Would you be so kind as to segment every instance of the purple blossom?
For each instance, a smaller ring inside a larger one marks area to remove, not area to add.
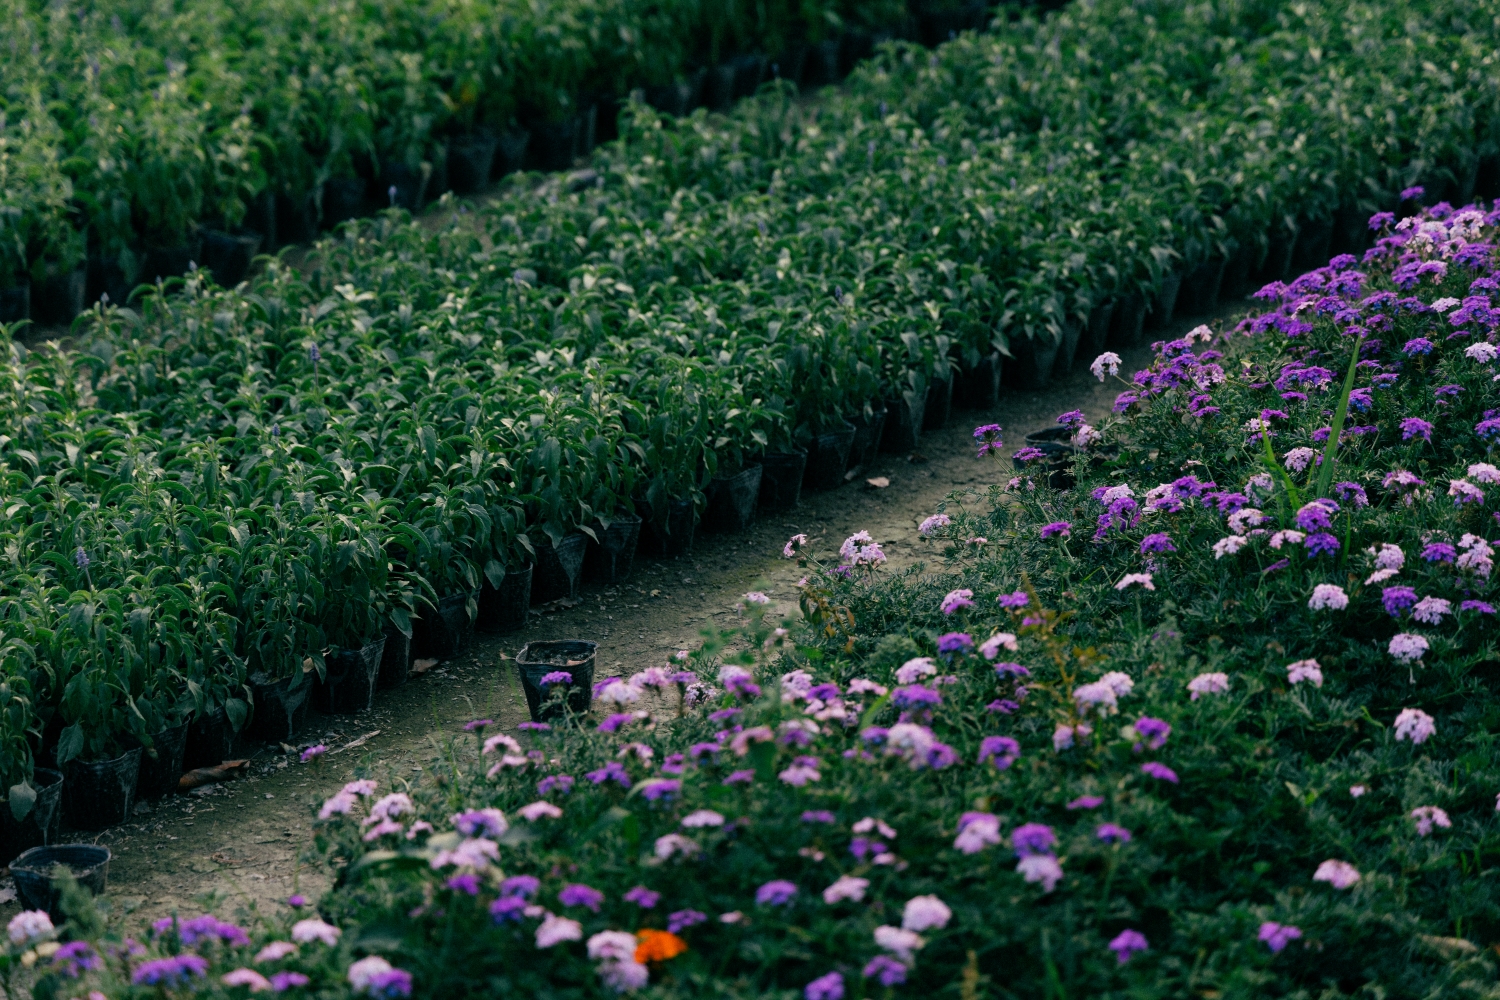
[[[885,955],[879,955],[869,961],[863,969],[862,976],[866,978],[875,978],[882,986],[893,987],[905,983],[907,968],[895,959]]]
[[[492,719],[479,719],[473,720],[465,724],[463,728],[465,732],[471,732],[494,724]]]
[[[1103,797],[1091,795],[1083,795],[1069,802],[1065,807],[1070,810],[1085,809],[1093,809],[1103,805],[1104,801]]]
[[[1340,544],[1335,536],[1327,532],[1318,532],[1307,536],[1304,542],[1305,548],[1309,555],[1314,557],[1325,554],[1332,554],[1340,549]]]
[[[803,812],[800,817],[802,822],[807,823],[816,823],[831,824],[837,822],[837,818],[832,812],[825,810],[809,810]]]
[[[544,689],[555,684],[571,685],[573,679],[571,673],[566,671],[552,671],[542,676],[537,683]]]
[[[640,794],[649,801],[671,801],[679,797],[681,790],[681,781],[676,779],[657,778],[648,780],[642,783],[639,789]]]
[[[273,991],[279,993],[291,989],[305,986],[311,981],[307,975],[296,971],[281,971],[272,974],[269,978]]]
[[[1045,452],[1033,446],[1026,446],[1013,453],[1012,459],[1018,465],[1023,465],[1029,462],[1045,458]]]
[[[1142,555],[1159,554],[1177,551],[1169,534],[1165,533],[1155,533],[1145,536],[1140,545],[1140,551]]]
[[[1426,545],[1422,551],[1421,558],[1428,563],[1438,562],[1451,564],[1455,562],[1457,555],[1455,547],[1449,543],[1441,542],[1434,542]]]
[[[1006,770],[1020,757],[1020,745],[1015,739],[1005,736],[989,736],[982,739],[978,760],[980,764],[991,763],[999,770]]]
[[[949,654],[963,652],[973,647],[974,643],[972,637],[968,633],[954,632],[940,636],[937,643],[939,652]]]
[[[689,927],[705,922],[708,918],[703,912],[690,909],[685,909],[668,914],[668,931],[675,934]]]
[[[799,891],[797,886],[793,883],[785,880],[773,880],[764,884],[757,889],[755,897],[757,905],[780,906],[790,904]]]
[[[1419,437],[1423,440],[1430,442],[1433,429],[1433,425],[1429,422],[1417,417],[1406,417],[1400,423],[1401,436],[1403,441]]]
[[[1141,765],[1140,769],[1142,773],[1156,779],[1176,784],[1179,780],[1177,774],[1170,768],[1159,762],[1148,762]]]
[[[637,885],[626,892],[622,897],[625,902],[634,903],[642,909],[650,909],[656,906],[661,897],[661,893],[649,889],[644,886]]]
[[[137,966],[132,975],[132,983],[136,985],[148,985],[166,987],[185,985],[195,976],[201,978],[206,975],[209,962],[201,956],[191,953],[183,953],[173,957],[148,961]]]
[[[843,1000],[845,993],[844,979],[839,972],[830,972],[808,983],[804,989],[804,1000]]]
[[[1410,355],[1419,356],[1430,354],[1434,350],[1435,346],[1431,340],[1421,337],[1408,340],[1403,346],[1402,353]]]
[[[992,452],[998,454],[1003,445],[1001,435],[1002,427],[998,424],[986,424],[975,428],[973,435],[975,440],[980,442],[977,453],[977,457],[982,457]]]
[[[1132,929],[1126,929],[1109,942],[1108,947],[1116,953],[1119,965],[1126,965],[1135,953],[1142,952],[1149,949],[1148,941],[1143,934]]]
[[[500,886],[499,891],[502,896],[514,896],[519,898],[528,899],[534,896],[540,889],[540,881],[536,876],[528,875],[516,875],[504,879]]]
[[[1074,410],[1058,415],[1056,422],[1064,427],[1071,428],[1075,428],[1085,423],[1087,419],[1081,410]]]
[[[565,906],[583,906],[595,913],[599,912],[605,897],[603,892],[584,884],[573,883],[565,886],[558,894],[558,901]]]
[[[1142,715],[1133,725],[1136,732],[1151,750],[1160,749],[1166,742],[1171,732],[1172,728],[1169,724],[1162,720]],[[1138,744],[1136,750],[1141,749]]]
[[[1046,854],[1051,854],[1057,842],[1055,834],[1051,827],[1037,823],[1028,823],[1017,827],[1011,834],[1012,845],[1017,856],[1022,857]]]
[[[722,784],[728,786],[739,784],[748,784],[753,782],[755,774],[754,770],[743,769],[733,771],[723,780]]]
[[[1393,617],[1398,617],[1416,604],[1418,598],[1414,588],[1407,586],[1394,586],[1384,588],[1382,592],[1382,603],[1386,612]]]
[[[537,793],[544,797],[555,790],[560,794],[567,794],[571,792],[575,780],[570,774],[550,775],[537,783]]]
[[[455,891],[462,892],[470,896],[478,896],[480,885],[477,874],[466,872],[451,876],[445,883],[446,888]]]
[[[1018,590],[1012,593],[1002,594],[997,598],[997,603],[1002,607],[1011,610],[1015,610],[1026,607],[1029,602],[1029,597],[1025,591]]]
[[[923,708],[935,706],[942,702],[941,693],[919,684],[914,684],[895,688],[892,693],[892,701],[899,708],[904,709]]]
[[[1128,829],[1113,823],[1103,823],[1096,830],[1097,839],[1110,843],[1123,843],[1131,841],[1132,835]]]
[[[605,763],[603,767],[588,773],[584,776],[597,786],[612,780],[625,788],[629,788],[632,782],[622,763],[618,761],[612,760]]]

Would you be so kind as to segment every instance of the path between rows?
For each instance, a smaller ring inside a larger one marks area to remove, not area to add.
[[[503,636],[478,635],[464,654],[393,690],[378,693],[373,710],[353,717],[311,717],[298,746],[324,741],[333,752],[316,765],[303,765],[278,747],[257,746],[236,753],[251,759],[248,778],[139,807],[133,821],[98,834],[70,832],[62,839],[106,844],[114,852],[108,887],[113,914],[138,919],[198,912],[205,894],[218,893],[221,917],[255,903],[262,909],[297,892],[314,898],[328,885],[327,877],[307,852],[316,805],[358,772],[416,784],[439,759],[444,740],[475,717],[495,719],[509,733],[527,714],[514,668],[505,658],[530,640],[582,637],[599,641],[598,675],[627,674],[665,662],[675,650],[696,646],[700,629],[731,624],[741,594],[756,588],[773,597],[772,615],[796,615],[797,566],[779,555],[788,536],[803,531],[827,554],[852,532],[867,529],[884,547],[893,565],[904,566],[934,554],[921,543],[915,527],[952,491],[986,487],[1010,469],[974,455],[972,427],[995,421],[1004,426],[1007,457],[1028,432],[1052,426],[1057,413],[1081,408],[1095,424],[1107,413],[1120,386],[1093,380],[1082,357],[1075,373],[1044,391],[1002,390],[1000,404],[990,411],[956,411],[948,427],[922,436],[920,462],[884,454],[854,482],[834,491],[807,494],[794,512],[762,517],[741,535],[699,536],[691,555],[668,560],[639,558],[632,579],[617,588],[585,587],[581,605],[532,618],[525,631]],[[9,881],[0,883],[0,920],[7,920],[17,909]],[[1150,361],[1147,349],[1126,354],[1127,372]],[[865,486],[865,477],[888,477],[883,490]],[[1197,324],[1195,319],[1172,324],[1174,337]]]

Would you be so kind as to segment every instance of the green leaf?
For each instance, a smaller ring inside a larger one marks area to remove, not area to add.
[[[9,802],[12,815],[17,822],[23,821],[30,813],[34,807],[38,793],[25,780],[9,788]]]
[[[239,698],[228,698],[224,706],[227,718],[235,732],[241,731],[248,719],[251,706],[244,700]]]
[[[85,747],[85,737],[80,724],[76,723],[62,730],[56,752],[56,760],[59,767],[78,757]]]

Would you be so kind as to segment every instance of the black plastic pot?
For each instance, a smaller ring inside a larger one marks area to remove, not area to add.
[[[383,635],[358,649],[340,649],[325,655],[325,677],[315,684],[312,694],[314,706],[321,713],[333,715],[350,715],[368,711],[372,708],[386,640]]]
[[[578,142],[583,123],[580,115],[555,121],[540,121],[532,123],[530,130],[530,143],[527,151],[529,165],[534,169],[546,171],[559,171],[569,169],[578,155]]]
[[[874,55],[875,37],[868,31],[857,27],[844,31],[841,49],[839,74],[841,78],[853,71],[854,67]]]
[[[540,684],[541,678],[552,672],[565,671],[573,675],[566,702],[569,709],[578,714],[586,713],[591,705],[598,643],[584,640],[558,640],[529,643],[517,654],[516,663],[532,721],[540,721],[560,714],[554,707],[544,711],[547,696]]]
[[[961,408],[975,410],[989,410],[998,403],[1002,372],[1002,361],[997,351],[982,358],[973,368],[961,370],[955,377],[954,392],[954,405]]]
[[[295,196],[285,194],[277,199],[275,204],[276,234],[284,244],[305,244],[315,239],[318,233],[316,204],[312,193],[302,193]]]
[[[454,192],[461,195],[472,194],[482,190],[488,185],[494,163],[498,140],[494,133],[486,129],[480,129],[456,138],[450,145],[448,163],[449,181]]]
[[[596,101],[593,119],[594,140],[596,146],[615,140],[619,137],[619,116],[624,104],[618,97],[611,95],[604,95]]]
[[[544,535],[535,545],[537,561],[533,579],[532,603],[544,603],[561,598],[576,598],[582,578],[582,569],[587,549],[588,537],[579,531],[564,537],[560,544],[554,546]]]
[[[1156,296],[1149,309],[1146,320],[1146,330],[1155,331],[1165,328],[1175,313],[1176,305],[1182,282],[1182,275],[1180,271],[1173,270],[1163,275],[1158,285]]]
[[[650,515],[650,508],[638,502],[637,509],[645,519],[642,540],[650,552],[664,556],[679,556],[691,552],[696,524],[696,509],[692,498],[669,499],[665,525],[658,525]]]
[[[1018,338],[1010,342],[1011,359],[1004,369],[1004,377],[1007,384],[1020,389],[1037,389],[1045,387],[1049,382],[1061,343],[1060,338]]]
[[[1117,301],[1111,322],[1108,341],[1108,347],[1117,350],[1136,348],[1143,340],[1146,305],[1144,297],[1140,292],[1133,292],[1121,296]]]
[[[773,78],[781,79],[798,86],[802,81],[809,49],[805,43],[798,42],[790,45],[772,60],[771,73]]]
[[[180,779],[185,770],[183,762],[190,723],[184,722],[176,726],[168,728],[154,735],[152,740],[155,757],[148,751],[143,751],[137,783],[137,798],[144,800],[156,800],[175,793]]]
[[[125,821],[130,815],[135,798],[142,748],[136,744],[115,758],[99,761],[69,761],[65,770],[64,798],[66,817],[70,826],[77,829],[101,830]]]
[[[263,673],[252,674],[248,681],[254,703],[254,710],[245,735],[252,739],[274,744],[293,742],[305,723],[309,693],[316,678],[305,671],[300,675],[273,680]],[[332,656],[325,658],[325,669],[332,671]]]
[[[736,68],[733,63],[725,62],[709,69],[705,78],[702,95],[704,105],[713,111],[725,111],[734,100],[735,92]]]
[[[808,444],[807,464],[803,483],[804,489],[815,490],[833,489],[843,484],[849,454],[855,435],[855,428],[845,420],[843,428],[813,436]]]
[[[50,276],[34,285],[30,304],[32,319],[39,325],[56,327],[69,326],[82,310],[84,306],[87,277],[86,269],[81,266],[67,273]]]
[[[115,259],[96,256],[90,256],[86,263],[86,281],[85,300],[87,304],[99,301],[104,295],[108,295],[110,303],[119,306],[126,306],[130,294],[134,287],[122,265]]]
[[[405,683],[410,674],[411,652],[412,646],[411,637],[394,628],[388,628],[384,633],[386,641],[377,678],[377,689],[393,688]]]
[[[1077,316],[1070,316],[1064,325],[1062,335],[1054,363],[1053,378],[1063,378],[1071,372],[1076,361],[1078,349],[1083,333],[1083,323]]]
[[[705,529],[712,532],[731,533],[744,530],[753,520],[761,486],[763,471],[759,464],[750,464],[733,476],[713,478],[707,492],[707,504],[703,520]]]
[[[517,631],[525,627],[529,611],[533,578],[533,566],[529,564],[520,569],[507,571],[497,589],[486,580],[481,590],[475,627],[480,631],[495,633],[505,633]]]
[[[517,128],[508,129],[497,137],[497,144],[492,166],[492,179],[498,179],[523,169],[531,138],[531,134],[527,129]]]
[[[160,279],[185,276],[197,255],[197,249],[191,244],[186,243],[167,247],[155,247],[146,249],[139,278],[140,283],[153,283]]]
[[[917,446],[923,424],[927,395],[925,391],[914,401],[909,401],[906,393],[886,402],[887,416],[881,439],[881,452],[909,455]]]
[[[1236,249],[1226,262],[1225,268],[1220,286],[1220,302],[1237,302],[1249,295],[1253,288],[1257,248],[1253,242],[1245,239]]]
[[[1292,257],[1291,274],[1298,275],[1327,265],[1329,258],[1329,248],[1333,233],[1333,221],[1329,216],[1313,219],[1305,219],[1300,221],[1299,232]]]
[[[631,574],[640,539],[642,520],[637,514],[617,513],[606,529],[596,521],[594,529],[599,541],[588,541],[583,577],[591,581],[608,584],[622,583]]]
[[[842,36],[835,36],[816,43],[809,47],[804,74],[804,81],[807,87],[819,87],[837,83],[840,77]]]
[[[109,848],[87,844],[62,844],[32,848],[10,862],[9,869],[15,881],[18,895],[23,908],[46,910],[56,924],[67,916],[60,911],[61,891],[53,886],[53,872],[58,864],[66,866],[80,886],[87,889],[96,897],[102,895],[107,885],[108,869],[112,854]]]
[[[432,172],[429,164],[426,169],[420,166],[415,169],[402,161],[384,163],[375,184],[375,200],[380,208],[399,207],[411,212],[419,210],[425,202],[427,190]]]
[[[341,223],[365,214],[367,202],[368,181],[359,177],[329,179],[323,184],[320,225],[329,230]]]
[[[1489,153],[1477,158],[1475,169],[1475,190],[1476,194],[1487,199],[1492,199],[1500,194],[1500,153]]]
[[[414,657],[444,660],[455,658],[466,646],[472,636],[473,625],[467,610],[468,594],[459,593],[440,599],[435,610],[425,611],[422,617],[415,620],[412,644]]]
[[[29,319],[31,315],[30,309],[31,287],[29,282],[6,288],[0,288],[0,323],[13,323]]]
[[[848,469],[871,465],[877,456],[887,414],[887,410],[884,403],[873,406],[870,416],[866,416],[863,411],[846,418],[856,430],[847,461]]]
[[[768,512],[785,512],[794,509],[799,501],[807,459],[805,450],[786,453],[769,453],[761,457],[761,479],[758,502],[761,510]]]
[[[200,266],[210,271],[216,283],[225,288],[234,288],[248,276],[251,264],[260,247],[261,236],[251,233],[235,235],[215,230],[203,230]]]
[[[261,235],[261,248],[267,252],[272,252],[279,247],[277,219],[278,206],[275,194],[272,190],[266,189],[247,203],[242,225],[244,231]]]
[[[34,769],[31,784],[37,796],[32,809],[22,821],[16,821],[7,800],[0,800],[0,864],[7,863],[20,854],[34,847],[54,843],[57,839],[62,816],[63,775],[59,771],[38,767]]]
[[[1359,257],[1370,245],[1372,232],[1369,228],[1367,213],[1361,210],[1357,203],[1349,202],[1342,205],[1333,220],[1333,233],[1328,250],[1330,257],[1342,254],[1353,254]]]
[[[929,389],[925,405],[922,427],[924,431],[941,429],[947,424],[952,412],[954,373],[951,365],[944,364],[945,378],[934,377],[929,383]]]
[[[761,82],[766,78],[767,62],[765,56],[758,54],[745,54],[737,57],[731,61],[734,68],[734,97],[738,99],[754,95]]]
[[[230,758],[235,734],[224,709],[220,706],[209,713],[198,715],[189,726],[183,761],[184,772],[203,767],[215,766]]]
[[[1089,315],[1082,342],[1080,346],[1087,357],[1079,359],[1091,363],[1094,358],[1107,349],[1109,334],[1116,303],[1114,299],[1108,299],[1094,305]]]
[[[1284,226],[1274,226],[1268,237],[1268,247],[1266,255],[1254,280],[1262,285],[1275,281],[1285,280],[1288,276],[1299,237],[1298,231]]]
[[[1213,310],[1217,305],[1227,262],[1226,257],[1215,255],[1188,272],[1180,289],[1177,311],[1180,315],[1187,317],[1201,316]]]
[[[1063,427],[1052,427],[1025,435],[1025,445],[1044,452],[1044,458],[1023,462],[1013,458],[1013,464],[1017,471],[1026,471],[1034,474],[1044,472],[1050,487],[1061,490],[1071,488],[1076,481],[1071,467],[1072,458],[1080,451],[1071,444],[1072,431]]]

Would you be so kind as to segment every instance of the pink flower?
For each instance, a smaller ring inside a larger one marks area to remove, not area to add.
[[[906,904],[903,911],[902,929],[918,933],[931,929],[940,929],[946,926],[952,916],[952,910],[935,895],[925,895],[911,898]]]
[[[1334,888],[1342,890],[1350,888],[1360,880],[1361,876],[1357,869],[1350,864],[1341,860],[1329,859],[1320,864],[1313,876],[1313,880],[1331,884]]]
[[[543,800],[539,800],[518,809],[517,813],[529,822],[534,823],[545,818],[560,818],[563,814],[563,810],[556,806]]]
[[[843,901],[861,902],[870,883],[868,879],[844,875],[822,892],[822,896],[825,902],[830,905]]]
[[[582,925],[574,920],[547,913],[544,919],[535,932],[536,947],[545,949],[567,941],[578,941],[583,939]]]
[[[799,550],[808,544],[808,536],[802,532],[791,537],[784,547],[783,552],[784,558],[793,558]]]
[[[1424,806],[1413,809],[1410,815],[1415,820],[1418,835],[1424,837],[1429,835],[1434,827],[1446,829],[1451,828],[1452,824],[1448,815],[1443,809],[1433,806]]]
[[[971,608],[976,606],[973,600],[973,591],[969,589],[957,589],[947,594],[940,605],[940,609],[944,615],[950,616],[962,608]]]
[[[293,925],[291,932],[292,939],[299,943],[310,943],[314,941],[320,941],[331,948],[336,945],[341,934],[340,929],[315,918],[299,921]]]
[[[1396,741],[1408,739],[1415,745],[1419,745],[1435,734],[1436,729],[1434,719],[1420,709],[1408,708],[1399,712],[1394,725]]]
[[[1149,944],[1145,936],[1139,932],[1132,929],[1126,929],[1109,942],[1108,947],[1117,954],[1118,964],[1123,966],[1128,963],[1134,954],[1149,950]]]
[[[272,989],[272,983],[259,973],[244,966],[227,973],[221,977],[221,983],[227,987],[247,986],[252,993],[260,992]]]
[[[1144,589],[1153,591],[1155,590],[1152,573],[1131,573],[1125,575],[1120,581],[1115,584],[1115,589],[1122,591],[1131,586],[1138,585]]]
[[[1289,683],[1294,684],[1307,681],[1320,688],[1323,682],[1323,676],[1317,659],[1306,659],[1289,664],[1287,668]]]
[[[1308,607],[1312,610],[1342,610],[1348,606],[1349,599],[1341,587],[1331,584],[1317,584],[1308,602]]]

